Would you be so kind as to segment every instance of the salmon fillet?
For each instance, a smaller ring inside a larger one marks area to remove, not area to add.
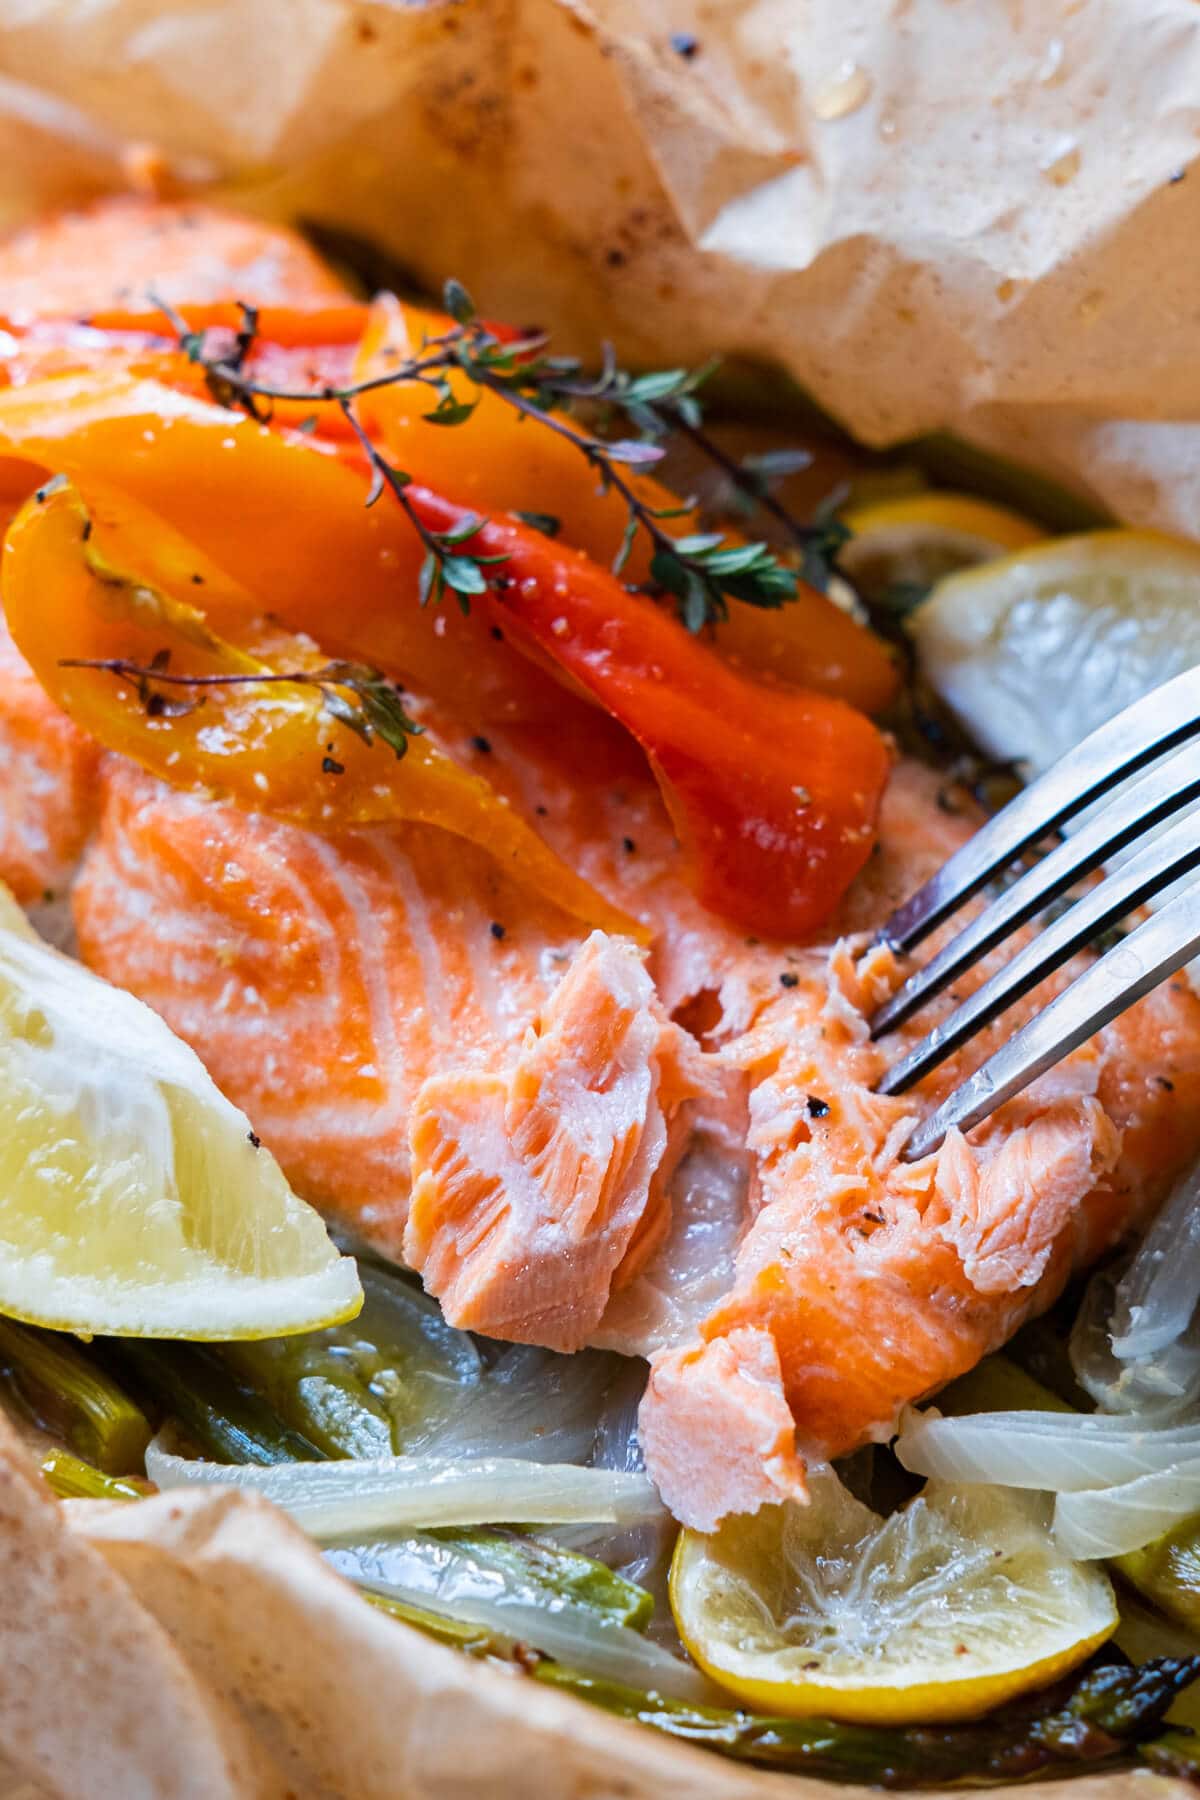
[[[0,241],[0,317],[15,321],[51,317],[86,317],[109,308],[148,307],[148,290],[171,302],[210,303],[231,300],[297,306],[345,299],[347,289],[299,236],[286,228],[195,202],[175,203],[123,196],[101,200],[86,209],[51,215]]]
[[[899,1409],[967,1369],[1055,1296],[1068,1275],[1145,1214],[1200,1143],[1200,1003],[1183,980],[1166,984],[972,1135],[911,1166],[898,1156],[911,1121],[965,1072],[963,1052],[912,1097],[886,1100],[871,1089],[901,1044],[872,1045],[864,1017],[902,975],[891,953],[867,949],[865,931],[969,833],[973,820],[947,817],[929,771],[902,765],[884,803],[880,851],[837,922],[844,937],[800,948],[749,940],[698,908],[682,884],[669,824],[649,775],[590,750],[582,763],[527,730],[491,739],[492,777],[521,804],[538,791],[539,825],[581,871],[658,931],[646,967],[626,943],[593,936],[510,886],[473,847],[422,827],[323,839],[166,789],[112,762],[105,771],[103,816],[74,897],[81,950],[95,968],[152,1003],[202,1054],[304,1191],[350,1229],[418,1268],[454,1323],[566,1349],[585,1340],[652,1356],[641,1428],[647,1463],[675,1515],[697,1527],[803,1490],[804,1459],[840,1454],[891,1431]],[[1012,1027],[1011,1014],[971,1054],[972,1065]]]
[[[66,893],[93,822],[97,804],[96,775],[99,757],[95,744],[47,696],[13,643],[0,617],[0,875],[24,906],[52,902]]]
[[[225,1092],[242,1094],[259,1131],[298,1188],[334,1218],[390,1255],[437,1268],[449,1317],[478,1329],[515,1336],[530,1301],[511,1299],[514,1267],[528,1283],[537,1245],[546,1242],[542,1307],[555,1343],[575,1349],[603,1312],[613,1280],[630,1280],[657,1234],[658,1186],[688,1134],[689,1113],[724,1076],[707,1068],[692,1039],[661,1010],[636,948],[598,933],[582,941],[577,923],[514,887],[482,850],[436,829],[403,826],[328,839],[164,787],[114,758],[105,764],[101,818],[73,899],[81,954],[95,968],[148,1000],[188,1042],[202,1045],[208,1067]],[[571,1266],[564,1239],[580,1247]]]

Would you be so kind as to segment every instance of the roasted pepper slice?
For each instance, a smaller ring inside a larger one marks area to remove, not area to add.
[[[28,492],[47,474],[66,473],[88,501],[102,487],[114,530],[118,498],[154,514],[248,595],[257,611],[270,610],[338,656],[369,662],[425,694],[445,700],[481,726],[489,722],[560,719],[567,710],[560,691],[503,642],[496,641],[482,607],[466,616],[455,606],[421,608],[416,600],[423,549],[407,518],[388,500],[366,509],[367,473],[325,442],[268,427],[196,397],[118,369],[98,369],[0,391],[0,458],[8,475],[21,460],[32,466]],[[152,582],[157,578],[148,544],[127,564]]]
[[[864,715],[830,696],[765,684],[728,665],[652,600],[633,593],[584,555],[551,543],[535,530],[493,520],[468,541],[475,552],[498,558],[488,604],[507,632],[597,701],[632,733],[650,759],[693,871],[695,891],[710,909],[765,935],[802,936],[826,921],[872,849],[877,811],[892,759],[882,736]],[[426,525],[441,531],[452,527],[458,511],[425,490],[411,490]]]
[[[519,881],[589,924],[642,936],[642,929],[577,876],[487,783],[455,763],[422,734],[400,739],[402,760],[380,743],[365,741],[344,719],[354,689],[335,674],[322,683],[272,679],[292,672],[310,678],[331,665],[313,642],[263,626],[244,626],[236,644],[212,633],[202,612],[114,571],[94,554],[91,517],[76,491],[64,481],[28,503],[10,529],[2,568],[8,628],[48,694],[94,738],[175,786],[211,788],[242,806],[322,831],[401,819],[435,825],[478,843]],[[82,661],[132,665],[126,674],[68,663]],[[181,680],[215,678],[216,685],[174,685]],[[158,679],[134,673],[154,668]]]
[[[619,553],[628,520],[622,495],[601,485],[594,469],[574,446],[547,428],[527,420],[498,394],[476,388],[464,373],[452,372],[448,381],[457,400],[477,402],[470,417],[452,429],[428,421],[437,396],[418,381],[399,382],[364,394],[358,403],[361,416],[392,457],[419,482],[484,515],[526,511],[548,514],[561,521],[562,538],[608,568]],[[710,639],[721,653],[755,671],[841,698],[867,712],[881,711],[896,694],[899,670],[887,646],[836,604],[802,582],[795,598],[776,610],[733,604],[728,619],[709,628]],[[358,378],[385,374],[401,360],[419,353],[424,339],[444,334],[454,322],[384,295],[374,303],[356,365]],[[680,499],[652,477],[626,470],[626,478],[647,504],[659,511],[678,510]],[[649,580],[651,548],[640,531],[631,547],[623,578],[636,585]],[[668,533],[682,537],[702,528],[694,510],[661,520]]]

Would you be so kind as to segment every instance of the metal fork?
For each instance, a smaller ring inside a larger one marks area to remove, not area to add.
[[[901,953],[910,951],[1017,860],[1127,779],[1156,764],[1029,868],[908,980],[871,1020],[876,1039],[908,1019],[956,978],[1106,860],[1200,798],[1200,740],[1200,698],[1200,665],[1161,686],[1094,731],[985,825],[881,928],[880,938]],[[1198,881],[1168,902],[1094,962],[944,1101],[913,1133],[903,1153],[910,1161],[936,1150],[952,1127],[969,1130],[1178,969],[1200,950],[1200,888]],[[964,1003],[889,1069],[878,1088],[885,1094],[900,1094],[1086,945],[1180,877],[1200,867],[1200,809],[1191,808],[1181,820],[1148,843],[1029,941]]]

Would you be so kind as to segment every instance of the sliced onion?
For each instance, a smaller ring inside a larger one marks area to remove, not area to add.
[[[1163,1350],[1186,1332],[1200,1298],[1200,1162],[1179,1181],[1117,1286],[1112,1321],[1112,1348],[1121,1361],[1140,1360]]]
[[[326,1553],[336,1569],[363,1587],[528,1643],[573,1668],[631,1686],[701,1703],[714,1693],[706,1677],[656,1643],[586,1607],[565,1600],[557,1606],[513,1592],[506,1593],[471,1569],[469,1558],[455,1558],[444,1545],[425,1571],[415,1565],[410,1543],[398,1554],[385,1543],[339,1547]]]
[[[1196,1416],[1200,1403],[1200,1318],[1196,1315],[1200,1292],[1200,1162],[1181,1178],[1119,1282],[1106,1273],[1093,1277],[1072,1334],[1070,1355],[1078,1380],[1102,1408],[1163,1421]]]
[[[661,1501],[646,1475],[503,1458],[448,1461],[442,1457],[404,1456],[376,1460],[234,1466],[182,1458],[159,1438],[146,1451],[147,1474],[162,1489],[198,1484],[237,1486],[275,1501],[317,1539],[345,1537],[402,1527],[537,1523],[599,1523],[630,1526],[662,1516]]]
[[[1104,1272],[1092,1277],[1071,1334],[1070,1357],[1077,1379],[1104,1412],[1119,1415],[1135,1414],[1142,1423],[1170,1424],[1194,1418],[1200,1393],[1200,1348],[1194,1323],[1182,1336],[1144,1360],[1123,1361],[1114,1354],[1110,1328],[1114,1312],[1116,1285],[1110,1273]]]
[[[637,1429],[639,1410],[648,1375],[648,1365],[640,1359],[612,1359],[619,1365],[606,1389],[597,1421],[591,1460],[592,1466],[640,1473],[645,1467]]]
[[[1081,1560],[1118,1556],[1142,1547],[1185,1519],[1200,1512],[1200,1456],[1195,1456],[1121,1485],[1086,1492],[1061,1494],[1056,1504],[1053,1529],[1056,1540],[1067,1554]]]
[[[911,1471],[951,1482],[979,1483],[1063,1493],[1104,1488],[1163,1471],[1190,1456],[1200,1457],[1200,1425],[1162,1428],[1143,1426],[1127,1418],[1052,1412],[1012,1411],[944,1418],[934,1414],[907,1414],[895,1447],[900,1462]]]
[[[479,1384],[462,1393],[452,1415],[443,1421],[418,1445],[422,1454],[445,1458],[471,1459],[509,1457],[545,1463],[584,1463],[591,1460],[608,1388],[624,1374],[624,1359],[591,1350],[568,1356],[525,1346],[508,1346],[499,1354]]]

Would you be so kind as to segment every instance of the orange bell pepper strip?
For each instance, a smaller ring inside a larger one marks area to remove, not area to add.
[[[452,428],[428,422],[437,396],[419,381],[400,382],[365,393],[357,403],[363,422],[396,462],[422,484],[479,513],[540,512],[560,519],[563,539],[608,568],[619,553],[628,520],[625,502],[615,490],[604,491],[595,469],[573,445],[546,428],[524,418],[497,393],[476,388],[463,371],[448,376],[456,400],[477,402],[469,419]],[[890,648],[829,599],[801,581],[795,599],[768,611],[735,602],[727,619],[709,628],[717,649],[754,672],[837,696],[868,712],[879,712],[895,697],[900,675]],[[419,352],[423,341],[453,328],[449,317],[410,306],[387,294],[374,302],[355,368],[357,380],[379,375]],[[659,510],[679,509],[680,499],[652,477],[626,468],[623,476],[647,505]],[[622,578],[636,585],[649,580],[651,548],[640,531],[632,545]],[[682,537],[703,528],[694,510],[661,520],[668,534]],[[729,532],[730,543],[744,542],[738,532]]]
[[[651,599],[635,594],[584,555],[551,543],[536,530],[492,520],[467,541],[473,552],[503,559],[494,565],[488,606],[510,635],[575,687],[586,691],[632,734],[649,758],[688,859],[697,896],[712,910],[762,935],[802,938],[827,920],[873,848],[875,820],[893,757],[883,737],[866,717],[837,698],[760,682],[725,663]],[[415,487],[410,494],[428,527],[444,531],[463,515],[438,497]]]
[[[49,696],[97,741],[174,786],[208,789],[244,808],[323,832],[402,820],[437,826],[478,844],[512,876],[587,924],[645,939],[646,932],[571,870],[489,784],[457,764],[424,735],[397,735],[403,756],[377,741],[367,712],[368,740],[346,722],[346,708],[358,705],[345,664],[330,664],[314,643],[261,625],[231,642],[212,633],[202,611],[113,571],[95,555],[91,517],[76,491],[66,482],[27,504],[8,534],[2,574],[6,616],[14,640]],[[76,666],[79,662],[117,664],[117,669]]]
[[[330,654],[371,663],[420,692],[445,700],[477,724],[558,719],[571,710],[560,689],[494,635],[482,607],[465,616],[455,605],[421,608],[416,600],[423,549],[411,524],[389,499],[366,509],[367,471],[317,439],[264,427],[249,418],[119,369],[98,369],[0,391],[0,464],[29,463],[29,493],[47,474],[66,473],[89,501],[94,489],[105,492],[105,522],[114,530],[121,497],[158,518],[246,593],[250,611],[272,613],[319,641]],[[152,541],[140,548],[128,530],[120,553],[142,578],[155,582]]]

